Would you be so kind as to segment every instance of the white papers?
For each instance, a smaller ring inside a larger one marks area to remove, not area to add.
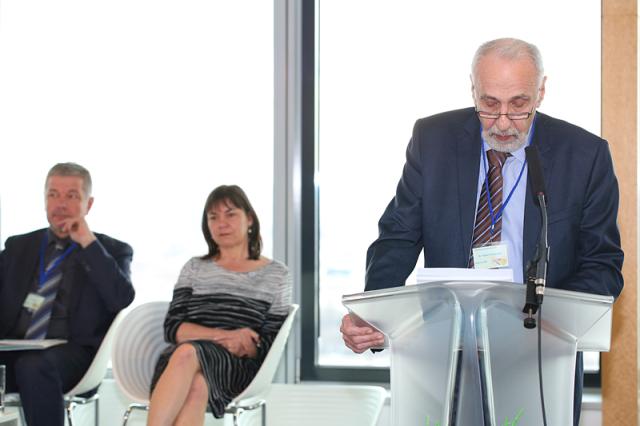
[[[45,349],[53,346],[62,344],[67,342],[66,340],[58,339],[31,340],[19,339],[7,339],[1,340],[0,338],[0,351],[7,351],[30,350],[36,350]]]
[[[416,276],[417,283],[423,283],[437,281],[498,281],[513,282],[513,270],[509,268],[497,269],[479,269],[457,268],[418,268]]]

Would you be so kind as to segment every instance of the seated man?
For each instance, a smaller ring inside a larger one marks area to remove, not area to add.
[[[4,249],[0,254],[0,339],[65,339],[67,343],[42,350],[0,352],[0,364],[7,365],[7,392],[19,392],[27,423],[31,426],[64,426],[64,409],[63,394],[77,384],[88,368],[104,336],[117,313],[131,303],[134,298],[134,291],[130,278],[130,268],[133,252],[129,245],[104,235],[91,232],[85,218],[92,205],[90,173],[83,167],[73,163],[61,163],[54,166],[48,173],[45,184],[45,202],[49,228],[8,238]]]

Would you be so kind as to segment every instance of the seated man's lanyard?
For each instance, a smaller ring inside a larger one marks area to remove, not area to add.
[[[38,281],[39,287],[42,287],[47,281],[55,272],[59,267],[66,257],[77,247],[77,243],[73,242],[69,246],[63,253],[56,258],[53,259],[49,267],[45,269],[45,252],[49,241],[47,231],[45,234],[41,247],[40,251],[39,274]]]

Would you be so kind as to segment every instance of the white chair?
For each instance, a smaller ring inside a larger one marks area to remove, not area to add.
[[[384,388],[376,386],[365,386],[310,384],[273,384],[267,396],[266,400],[269,407],[267,418],[269,425],[286,426],[322,426],[331,425],[372,426],[376,425],[387,396],[387,392]]]
[[[266,425],[266,410],[265,397],[271,385],[276,372],[298,309],[298,305],[292,303],[287,317],[280,329],[266,357],[257,374],[245,390],[230,402],[225,409],[225,413],[233,415],[233,425],[238,426],[239,415],[243,412],[261,408],[262,426]]]
[[[73,426],[73,411],[79,405],[94,403],[95,411],[94,425],[98,426],[99,422],[99,393],[96,392],[88,396],[81,396],[99,387],[106,373],[111,353],[112,343],[117,330],[124,316],[124,312],[121,311],[114,319],[111,324],[100,345],[92,362],[82,378],[72,389],[65,393],[64,399],[68,425]],[[24,415],[18,393],[7,395],[6,405],[20,407],[21,424],[26,425]]]
[[[112,370],[117,386],[132,402],[127,409],[123,417],[123,426],[127,424],[133,410],[148,410],[150,384],[156,363],[161,353],[168,345],[164,340],[163,322],[170,302],[151,302],[137,307],[125,317],[121,330],[115,337],[112,354]],[[247,388],[230,403],[225,411],[233,416],[234,425],[237,425],[240,413],[262,407],[262,422],[265,423],[265,415],[264,398],[272,381],[288,338],[298,305],[291,305],[289,314],[279,331],[259,371]]]
[[[131,401],[123,417],[123,425],[126,425],[133,410],[148,410],[150,384],[152,379],[155,366],[160,355],[169,345],[164,339],[164,329],[163,325],[169,306],[169,301],[157,301],[143,304],[130,311],[123,320],[122,328],[115,338],[112,350],[112,372],[116,383],[121,392]]]

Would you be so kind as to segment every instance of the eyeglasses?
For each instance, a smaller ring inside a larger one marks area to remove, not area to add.
[[[483,111],[479,111],[476,106],[476,111],[477,115],[481,118],[494,120],[499,119],[502,115],[506,116],[509,120],[526,120],[534,113],[535,107],[529,112],[517,112],[499,113],[495,113]]]

